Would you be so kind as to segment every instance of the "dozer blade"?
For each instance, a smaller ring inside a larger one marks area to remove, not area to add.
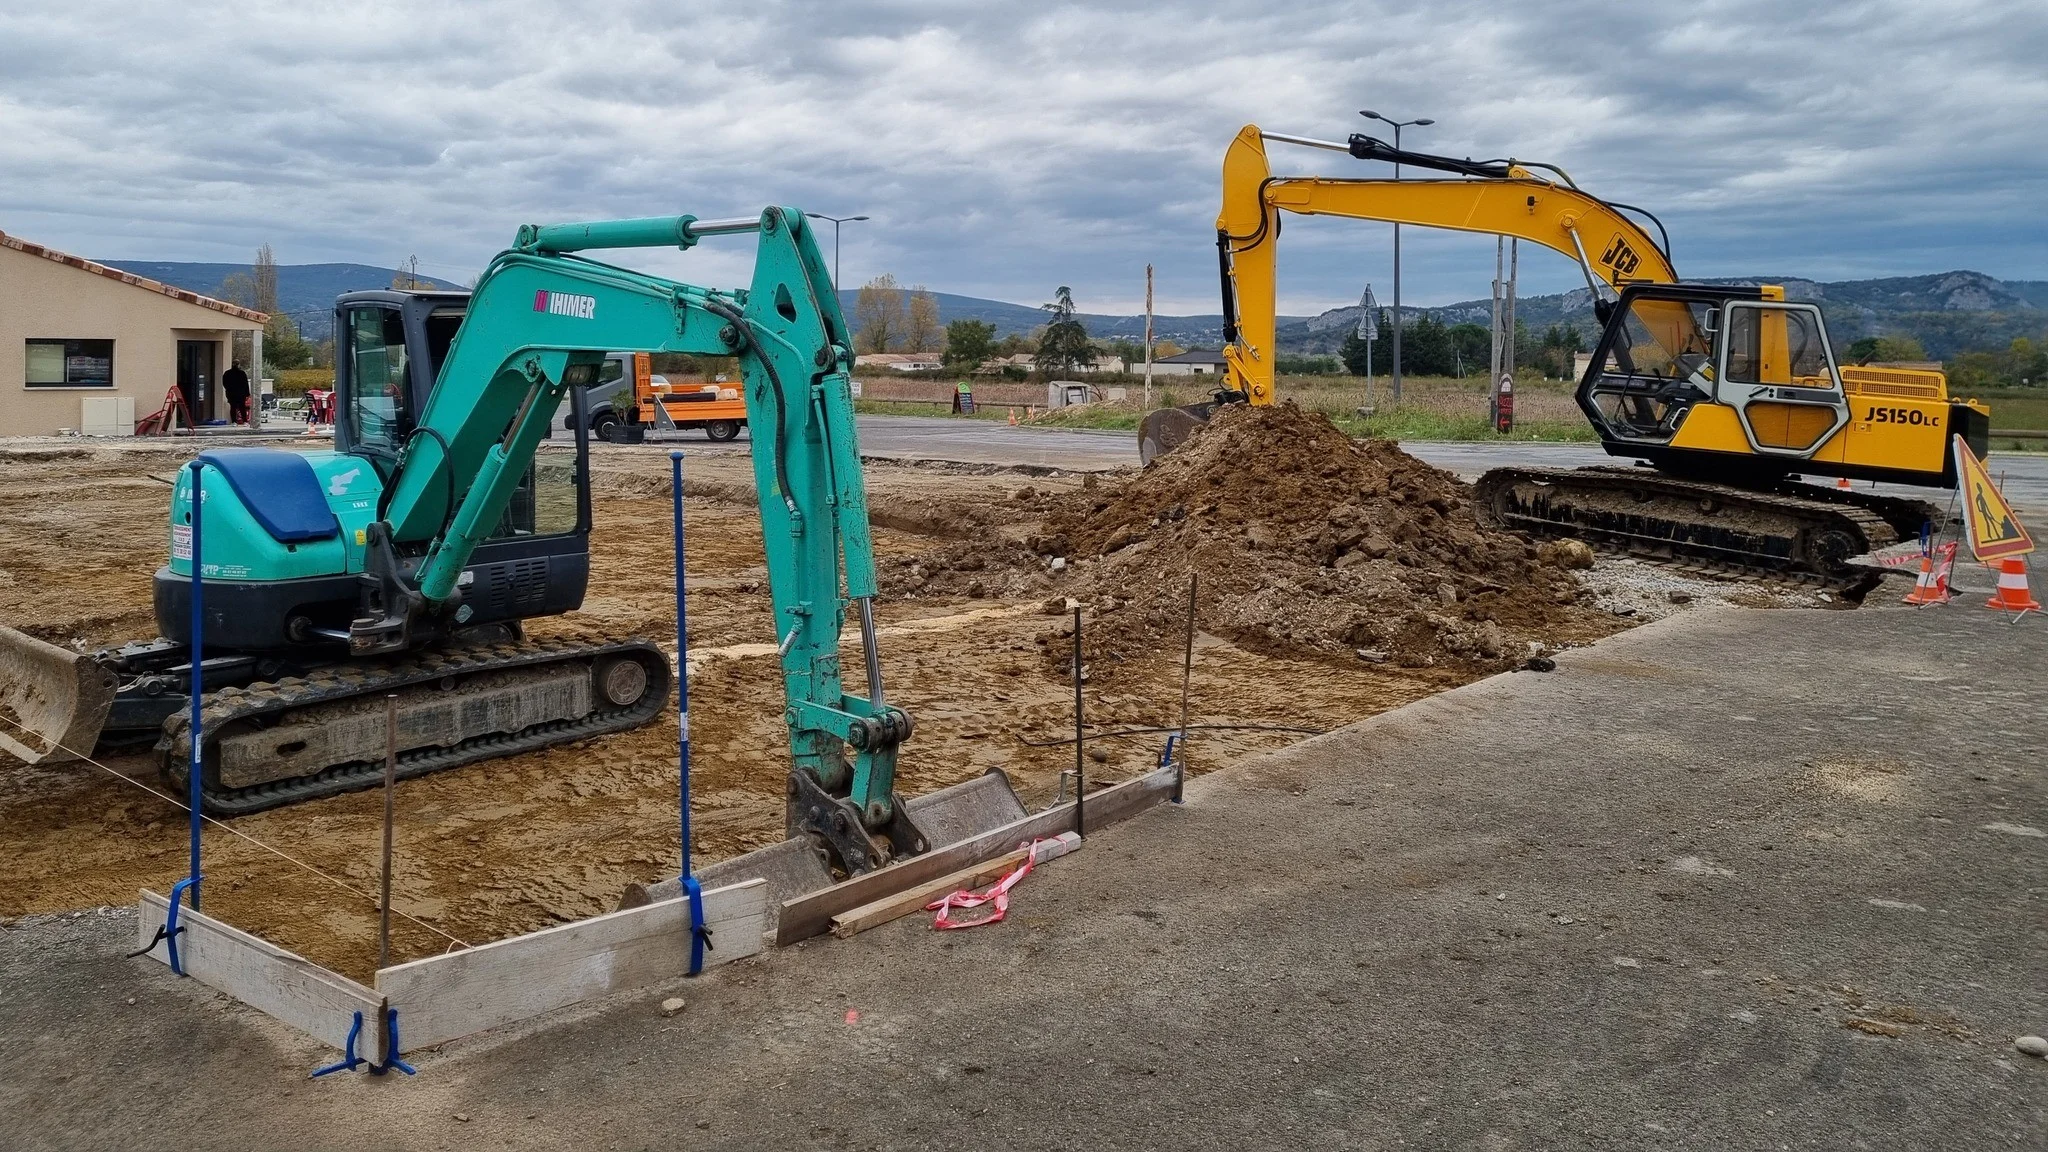
[[[90,755],[108,716],[118,686],[114,674],[90,656],[71,652],[0,625],[0,748],[29,764],[74,760]]]

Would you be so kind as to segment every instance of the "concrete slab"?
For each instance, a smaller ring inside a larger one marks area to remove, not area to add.
[[[495,1034],[422,1056],[417,1081],[297,1080],[319,1055],[237,1009],[194,1011],[210,994],[118,954],[134,925],[92,915],[0,930],[0,1111],[15,1146],[263,1147],[287,1131],[296,1147],[1079,1148],[2037,1148],[2048,1125],[2048,1063],[2015,1053],[2013,1036],[2048,1031],[2048,706],[2048,623],[1960,607],[1936,610],[1694,612],[1565,656],[1557,673],[1500,676],[1193,783],[1189,804],[1146,812],[1020,888],[1006,925],[935,935],[919,918],[742,962],[684,990],[688,1023],[659,1015],[660,989],[515,1038]]]

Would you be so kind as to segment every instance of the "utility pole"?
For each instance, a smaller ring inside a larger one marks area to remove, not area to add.
[[[1150,413],[1151,409],[1153,370],[1153,266],[1148,263],[1146,269],[1144,348],[1145,362],[1142,412]]]
[[[835,292],[841,288],[842,282],[840,275],[840,226],[846,222],[868,221],[871,217],[864,215],[858,215],[841,218],[837,218],[814,212],[805,212],[806,216],[813,219],[826,220],[834,223],[834,252],[833,285]]]
[[[1515,319],[1518,274],[1518,239],[1508,241],[1509,261],[1505,295],[1504,324],[1504,355],[1503,374],[1511,377],[1515,369]]]
[[[1393,401],[1398,403],[1402,394],[1401,338],[1403,322],[1401,307],[1401,226],[1396,222],[1393,233],[1394,281],[1392,324],[1393,332],[1390,394]],[[1401,133],[1404,126],[1431,126],[1435,120],[1428,118],[1400,121],[1369,110],[1361,110],[1360,115],[1368,119],[1381,121],[1393,126],[1395,138],[1394,144],[1397,155],[1401,149]],[[1401,168],[1397,158],[1394,167],[1394,179],[1401,179]]]
[[[1506,238],[1496,236],[1496,273],[1491,285],[1491,349],[1489,365],[1489,425],[1498,424],[1499,385],[1502,375],[1504,339],[1502,329]]]

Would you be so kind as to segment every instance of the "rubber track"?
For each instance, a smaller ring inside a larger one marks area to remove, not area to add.
[[[429,649],[390,663],[345,663],[277,681],[223,689],[207,695],[201,719],[207,733],[218,733],[226,724],[321,706],[352,703],[366,697],[439,682],[443,678],[619,655],[638,655],[650,674],[647,690],[633,705],[591,712],[580,719],[548,722],[514,733],[479,736],[449,747],[425,748],[399,754],[396,775],[402,779],[640,726],[661,713],[669,698],[672,681],[667,656],[650,642],[564,637],[505,644]],[[330,766],[315,774],[238,789],[223,789],[202,783],[202,805],[210,816],[235,816],[375,786],[382,781],[382,758]],[[154,748],[160,770],[182,797],[189,785],[188,712],[170,718]]]
[[[1475,510],[1498,526],[1546,535],[1571,535],[1601,548],[1657,560],[1729,574],[1816,585],[1857,598],[1875,584],[1878,572],[1846,561],[1818,568],[1799,557],[1798,535],[1812,529],[1849,533],[1858,543],[1851,556],[1892,545],[1902,537],[1894,526],[1936,511],[1923,502],[1840,492],[1790,482],[1773,491],[1687,480],[1640,468],[1527,469],[1510,467],[1491,470],[1480,478],[1475,492]],[[1667,530],[1646,532],[1546,518],[1527,512],[1496,512],[1496,499],[1509,485],[1538,482],[1561,488],[1626,495],[1645,490],[1680,501],[1714,500],[1723,508],[1744,508],[1754,515],[1781,517],[1786,523],[1773,551],[1742,551],[1674,537],[1680,522],[1666,518]]]

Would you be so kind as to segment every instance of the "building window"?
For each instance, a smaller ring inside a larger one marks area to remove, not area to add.
[[[32,388],[111,388],[113,384],[113,367],[114,344],[113,340],[72,340],[28,339],[25,344],[25,386]]]

